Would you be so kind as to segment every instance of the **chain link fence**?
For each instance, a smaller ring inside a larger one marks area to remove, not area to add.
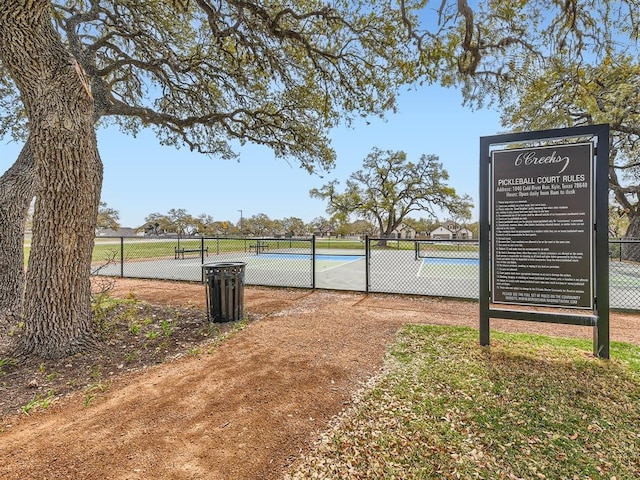
[[[640,239],[609,239],[609,265],[610,303],[612,308],[635,310],[640,310]]]
[[[202,264],[222,262],[242,262],[246,263],[245,280],[246,285],[304,288],[316,288],[371,292],[406,294],[472,299],[477,299],[479,290],[479,263],[478,242],[473,240],[417,240],[376,238],[328,239],[319,237],[301,238],[144,237],[97,237],[93,254],[94,274],[130,278],[202,281]],[[610,306],[617,309],[640,310],[640,239],[609,239],[610,262]]]
[[[369,240],[370,246],[369,275],[369,291],[385,293],[414,294],[432,296],[477,299],[479,290],[479,262],[478,241],[466,240],[453,241],[445,240],[394,240],[374,238]]]
[[[308,288],[313,287],[313,239],[226,238],[191,237],[187,238],[169,237],[150,238],[146,237],[119,238],[99,237],[96,241],[93,253],[94,274],[130,278],[195,281],[202,281],[202,265],[209,263],[224,262],[245,262],[252,267],[245,270],[245,284],[257,285]],[[278,268],[286,258],[286,268]]]

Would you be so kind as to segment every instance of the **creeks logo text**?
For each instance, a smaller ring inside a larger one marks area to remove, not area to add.
[[[570,158],[567,156],[558,156],[555,150],[550,156],[536,156],[536,150],[519,153],[514,162],[516,166],[525,165],[559,164],[561,168],[558,173],[564,172],[570,163]]]

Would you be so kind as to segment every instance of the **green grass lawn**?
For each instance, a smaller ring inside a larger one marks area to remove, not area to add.
[[[124,238],[124,255],[126,260],[147,259],[170,257],[174,256],[174,249],[178,244],[178,239],[157,239],[145,237]],[[204,240],[204,246],[208,248],[209,253],[240,252],[250,251],[250,246],[257,241],[251,238],[223,238],[217,239],[213,238]],[[93,262],[99,262],[114,258],[119,260],[121,252],[120,238],[112,238],[96,237],[93,253]],[[366,247],[364,241],[317,238],[316,243],[316,249],[345,249],[362,250]],[[276,240],[260,240],[268,245],[268,250],[273,251],[289,249],[311,250],[311,242],[283,239]],[[374,241],[371,245],[371,249],[414,250],[414,241],[386,240],[386,246],[380,247]],[[428,246],[435,251],[443,251],[447,252],[452,249],[456,251],[477,251],[477,245],[436,245]],[[179,244],[181,248],[194,249],[200,248],[202,244],[200,238],[181,238]],[[25,243],[25,266],[30,252],[30,243]]]
[[[164,258],[172,258],[178,245],[177,239],[155,240],[132,238],[126,238],[123,245],[123,252],[125,260]],[[114,259],[119,262],[121,254],[121,245],[119,239],[102,239],[98,238],[95,243],[92,256],[92,262],[103,262]],[[232,239],[223,239],[219,240],[211,239],[204,242],[210,253],[231,252],[245,251],[245,242],[248,247],[252,240]],[[202,245],[200,239],[181,239],[179,243],[180,248],[193,249],[199,249]],[[30,245],[25,245],[24,250],[25,262],[26,266],[30,250]]]
[[[610,361],[599,360],[590,355],[591,342],[492,332],[492,347],[480,348],[476,329],[424,326],[409,326],[404,328],[390,354],[388,365],[390,370],[365,391],[360,399],[323,438],[322,442],[291,477],[296,478],[369,479],[473,479],[640,479],[640,348],[626,344],[613,343]]]
[[[174,248],[178,246],[177,239],[147,241],[131,239],[126,239],[124,243],[124,257],[128,260],[161,258],[174,256]],[[205,239],[204,244],[210,254],[217,254],[227,252],[251,252],[251,246],[255,244],[257,240],[249,238],[244,239],[235,238],[231,239]],[[276,252],[280,250],[289,250],[294,249],[311,251],[311,242],[282,239],[277,240],[261,240],[261,244],[267,244],[266,252]],[[113,241],[109,243],[96,242],[93,253],[93,261],[103,261],[110,258],[120,259],[120,243]],[[361,242],[338,242],[334,240],[330,241],[316,242],[316,248],[331,248],[360,249],[364,248]],[[180,248],[193,249],[198,249],[203,245],[199,238],[191,239],[180,238]]]
[[[174,248],[178,246],[178,239],[125,238],[123,251],[125,260],[164,258],[174,256]],[[250,246],[256,243],[256,239],[248,238],[244,239],[238,238],[222,239],[205,239],[204,244],[210,254],[229,252],[251,252]],[[92,261],[97,262],[103,262],[111,259],[120,260],[121,246],[119,239],[113,238],[97,238],[94,247]],[[364,249],[364,242],[359,241],[328,239],[317,239],[316,244],[316,249],[349,249],[360,250]],[[260,240],[268,245],[267,251],[294,249],[311,251],[311,242],[283,239],[277,240]],[[193,249],[199,249],[202,244],[200,238],[181,238],[179,242],[180,248]],[[413,242],[390,241],[387,248],[396,249],[413,249]],[[24,247],[26,265],[30,250],[30,244]]]

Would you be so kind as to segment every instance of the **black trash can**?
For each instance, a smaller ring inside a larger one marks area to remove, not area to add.
[[[224,322],[241,320],[243,316],[244,286],[244,272],[246,264],[242,262],[227,262],[225,263],[211,263],[203,265],[203,277],[206,284],[207,316],[209,321],[218,322]]]

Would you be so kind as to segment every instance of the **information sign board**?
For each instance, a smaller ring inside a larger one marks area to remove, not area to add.
[[[492,152],[491,171],[491,296],[494,303],[580,308],[593,308],[593,258],[593,224],[593,146],[590,142],[556,146],[497,150]]]

